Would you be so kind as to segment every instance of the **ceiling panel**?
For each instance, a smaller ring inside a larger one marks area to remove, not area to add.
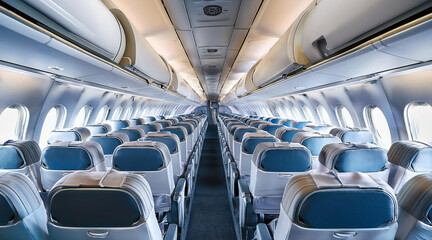
[[[193,32],[195,37],[195,41],[198,47],[204,47],[208,46],[213,47],[224,46],[228,46],[230,42],[231,39],[232,27],[211,27],[207,28],[194,28]]]
[[[229,25],[233,26],[236,20],[237,15],[240,1],[236,0],[216,0],[212,1],[204,0],[198,1],[192,0],[188,0],[190,1],[185,1],[187,10],[192,27],[202,27],[204,26],[209,27],[214,26]]]

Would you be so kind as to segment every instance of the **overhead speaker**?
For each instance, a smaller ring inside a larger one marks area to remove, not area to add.
[[[203,8],[203,10],[205,15],[210,16],[216,16],[221,14],[222,12],[222,7],[218,5],[208,5]]]

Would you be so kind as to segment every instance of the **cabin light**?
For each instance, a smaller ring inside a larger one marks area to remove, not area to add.
[[[297,90],[303,90],[307,88],[302,86],[298,86],[294,88]]]
[[[129,89],[128,88],[127,86],[123,86],[119,88],[125,89]]]
[[[48,66],[48,69],[53,70],[59,71],[63,71],[64,69],[62,67],[56,66]]]

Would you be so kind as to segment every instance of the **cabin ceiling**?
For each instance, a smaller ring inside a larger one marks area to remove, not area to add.
[[[276,42],[298,16],[313,0],[298,1],[292,0],[145,0],[113,0],[114,4],[127,15],[129,19],[159,54],[165,58],[175,70],[181,74],[189,84],[201,97],[214,100],[218,99],[227,94],[240,79]]]

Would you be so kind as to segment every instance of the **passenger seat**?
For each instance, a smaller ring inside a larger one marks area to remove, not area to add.
[[[86,128],[89,129],[90,132],[92,136],[98,134],[104,134],[110,132],[112,130],[110,125],[108,124],[95,124],[91,125],[87,125]]]
[[[48,208],[48,228],[50,239],[74,240],[81,239],[101,239],[112,240],[135,239],[153,239],[158,240],[162,239],[162,234],[157,221],[150,186],[143,177],[125,172],[110,171],[103,173],[78,172],[63,177],[53,188],[49,195]],[[170,225],[164,239],[177,240],[177,225]]]
[[[91,135],[91,134],[90,130],[84,127],[76,127],[74,128],[53,130],[50,134],[48,140],[48,144],[51,144],[57,141],[65,142],[72,141],[84,141],[88,139]]]
[[[329,133],[341,139],[342,142],[363,143],[374,143],[374,140],[372,132],[367,129],[361,128],[333,128]]]
[[[129,142],[129,138],[127,134],[121,133],[108,133],[106,134],[98,134],[91,137],[88,141],[92,141],[100,144],[101,148],[102,146],[103,153],[105,157],[105,162],[106,166],[108,169],[112,167],[112,155],[116,147],[126,142]]]

